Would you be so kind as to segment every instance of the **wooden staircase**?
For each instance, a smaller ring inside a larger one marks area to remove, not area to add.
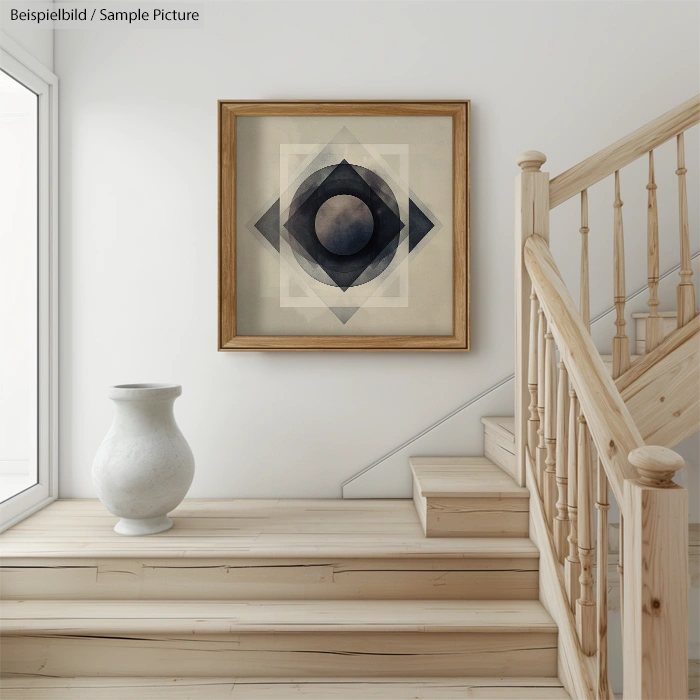
[[[173,513],[173,530],[144,538],[123,538],[111,531],[116,520],[96,501],[58,501],[0,536],[1,572],[2,698],[220,698],[569,698],[557,677],[557,627],[538,600],[538,551],[527,535],[528,492],[488,459],[482,458],[457,465],[453,480],[446,464],[415,465],[417,485],[431,506],[438,493],[447,518],[423,518],[436,524],[438,537],[426,537],[412,501],[187,501]]]

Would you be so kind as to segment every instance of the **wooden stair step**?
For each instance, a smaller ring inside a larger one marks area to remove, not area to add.
[[[601,358],[604,364],[612,375],[613,363],[613,356],[610,354],[602,354]],[[642,354],[630,354],[630,360],[631,364],[632,364],[642,357]]]
[[[644,354],[646,350],[645,344],[646,340],[646,320],[649,316],[649,312],[637,312],[632,314],[633,322],[635,329],[635,342],[634,349],[640,356]],[[669,310],[667,311],[659,311],[658,314],[662,319],[662,332],[664,338],[677,329],[677,310]]]
[[[425,533],[427,537],[528,537],[529,490],[519,486],[508,474],[486,457],[415,457],[410,459],[414,483],[414,502]]]
[[[293,698],[306,698],[310,700],[371,700],[375,698],[385,700],[488,700],[496,699],[509,700],[568,700],[569,697],[558,678],[538,677],[530,678],[407,678],[403,679],[379,678],[370,680],[335,678],[284,679],[250,678],[124,678],[117,677],[85,678],[27,678],[7,677],[0,679],[3,700],[144,700],[289,700]]]
[[[3,674],[38,674],[63,677],[100,676],[196,677],[230,675],[252,677],[405,677],[449,677],[455,674],[505,676],[555,676],[557,667],[557,627],[538,601],[362,601],[251,601],[247,602],[129,601],[3,601],[0,618],[3,646],[0,670]]]
[[[484,455],[513,476],[516,470],[514,425],[514,417],[510,417],[485,417],[481,419],[484,426]]]
[[[165,600],[348,599],[537,599],[539,551],[528,539],[519,538],[426,539],[412,500],[186,501],[173,513],[174,529],[151,537],[122,537],[112,532],[116,519],[94,500],[58,501],[0,535],[0,596],[5,599]]]

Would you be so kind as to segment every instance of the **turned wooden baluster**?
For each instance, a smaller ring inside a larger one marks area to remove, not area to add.
[[[649,181],[647,185],[648,195],[647,224],[647,261],[649,296],[648,305],[650,312],[646,320],[645,352],[649,352],[658,346],[663,338],[663,320],[658,313],[659,301],[658,297],[659,275],[659,242],[658,217],[655,176],[654,169],[654,152],[649,151]]]
[[[629,369],[630,363],[630,340],[625,331],[625,309],[626,299],[624,238],[622,209],[623,203],[620,197],[620,186],[619,171],[615,171],[615,180],[614,223],[614,304],[616,312],[616,334],[613,339],[613,374],[618,377]]]
[[[527,438],[527,444],[531,458],[535,465],[536,455],[536,450],[539,441],[538,434],[539,425],[538,404],[538,345],[539,331],[538,318],[539,304],[534,290],[530,296],[529,352],[528,357],[528,388],[530,396]]]
[[[567,490],[568,484],[567,471],[568,467],[567,448],[568,393],[568,374],[564,364],[561,360],[558,365],[559,374],[557,396],[556,435],[556,482],[558,494],[558,499],[556,505],[557,514],[554,523],[554,540],[557,556],[560,562],[564,564],[567,551],[567,537],[569,533],[568,497]]]
[[[598,622],[597,627],[597,665],[598,669],[597,690],[597,700],[608,700],[610,691],[608,673],[608,614],[607,583],[608,561],[608,535],[609,485],[603,464],[599,458],[597,465],[597,493],[596,506],[598,510],[597,527],[597,568],[598,574],[596,596]]]
[[[618,558],[617,570],[619,577],[620,605],[620,614],[622,630],[621,629],[623,643],[624,645],[624,516],[620,512],[619,533]]]
[[[608,512],[610,508],[609,484],[603,463],[598,459],[598,489],[596,501],[598,512],[598,578],[596,590],[596,598],[598,614],[598,656],[597,660],[598,670],[598,679],[597,696],[599,700],[608,700],[610,689],[610,682],[608,676]],[[658,236],[658,217],[656,219],[654,236],[651,222],[652,214],[656,217],[656,199],[654,179],[654,155],[652,151],[649,155],[649,205],[647,234],[649,234],[649,306],[653,314],[658,306],[656,293],[659,281]],[[622,514],[620,514],[620,543],[617,569],[620,575],[620,611],[624,610],[623,545]],[[654,349],[663,337],[662,327],[655,346],[649,348],[649,326],[647,322],[647,352]],[[654,250],[656,257],[656,266],[652,268],[651,257]],[[617,379],[619,367],[613,367],[613,379]],[[656,304],[652,305],[652,299],[656,299]],[[655,268],[655,275],[651,274]]]
[[[596,648],[596,614],[593,587],[594,582],[592,573],[593,551],[593,532],[591,500],[592,471],[590,447],[591,441],[585,416],[581,413],[578,418],[578,501],[577,505],[578,525],[578,552],[581,565],[580,586],[580,596],[577,602],[576,611],[577,629],[582,650],[588,656],[594,655]]]
[[[578,551],[577,507],[578,501],[578,448],[577,444],[578,426],[577,420],[579,411],[578,399],[572,383],[569,392],[569,405],[568,440],[567,483],[568,515],[570,523],[570,529],[568,538],[569,550],[565,563],[565,583],[567,595],[572,611],[576,613],[576,603],[580,593],[580,561]]]
[[[696,312],[695,289],[691,279],[693,274],[691,258],[688,216],[685,157],[684,150],[684,134],[680,133],[677,138],[677,167],[679,199],[679,221],[681,258],[680,277],[680,282],[677,289],[677,327],[681,328],[694,318]]]
[[[536,468],[539,491],[542,498],[544,490],[544,476],[546,456],[546,450],[544,438],[545,391],[545,364],[546,328],[547,322],[544,314],[544,310],[540,307],[539,311],[538,334],[538,415],[539,419],[538,428],[538,444],[536,458]]]
[[[556,455],[557,405],[556,401],[557,395],[557,384],[556,353],[554,339],[551,329],[548,327],[545,339],[545,416],[544,436],[546,452],[545,465],[543,499],[545,514],[551,531],[553,531],[557,497],[556,476]]]
[[[581,236],[580,287],[580,311],[583,321],[584,326],[590,330],[590,304],[589,281],[589,269],[588,236],[589,231],[588,222],[588,201],[587,190],[581,191],[581,226],[580,230]]]

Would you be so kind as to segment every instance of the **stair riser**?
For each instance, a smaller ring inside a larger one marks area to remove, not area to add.
[[[422,497],[417,482],[414,478],[414,500],[426,537],[527,537],[529,525],[529,498],[477,498]]]
[[[3,639],[1,673],[54,675],[66,677],[111,675],[155,677],[159,676],[280,677],[449,677],[469,675],[507,677],[555,676],[557,671],[557,634],[550,632],[520,633],[431,633],[427,632],[385,633],[296,633],[225,635],[193,635],[184,629],[177,637],[132,634],[129,638],[62,636],[8,636]]]
[[[516,470],[515,465],[514,443],[509,440],[504,438],[501,434],[494,431],[488,426],[484,426],[484,455],[511,475],[514,475]]]
[[[501,557],[477,559],[407,559],[287,560],[224,560],[220,559],[138,560],[113,559],[97,560],[57,560],[55,566],[48,565],[47,561],[5,560],[0,568],[0,590],[4,599],[45,600],[77,599],[94,600],[241,600],[410,599],[515,599],[522,600],[538,598],[538,559]]]
[[[636,335],[636,341],[634,349],[635,353],[641,355],[645,354],[646,350],[645,346],[646,340],[646,318],[635,318],[634,320]],[[677,315],[665,316],[662,318],[663,330],[663,337],[665,337],[677,329]]]

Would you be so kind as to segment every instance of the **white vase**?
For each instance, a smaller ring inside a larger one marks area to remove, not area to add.
[[[134,384],[110,387],[108,397],[115,402],[115,414],[113,423],[96,454],[93,465],[93,480],[99,499],[111,513],[121,518],[113,530],[121,535],[146,535],[168,530],[173,524],[167,514],[179,505],[189,490],[194,474],[194,459],[190,447],[175,422],[173,407],[175,399],[182,394],[182,386],[163,384]]]

